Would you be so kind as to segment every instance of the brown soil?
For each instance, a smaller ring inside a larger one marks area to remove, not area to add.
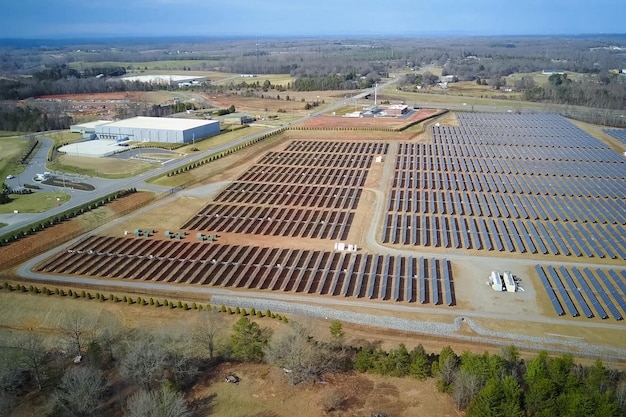
[[[316,129],[323,129],[327,128],[338,129],[375,129],[379,130],[394,129],[400,129],[406,126],[420,122],[442,111],[431,109],[423,109],[415,112],[409,117],[405,119],[389,117],[365,118],[357,118],[333,116],[319,116],[311,118],[303,122],[301,126],[305,128]]]
[[[282,417],[293,416],[296,409],[298,416],[308,417],[319,416],[344,416],[369,417],[377,412],[396,417],[431,416],[443,417],[459,416],[449,396],[438,392],[431,380],[421,381],[408,378],[392,378],[354,372],[327,376],[319,383],[303,383],[296,386],[289,386],[281,369],[260,365],[226,363],[221,365],[189,394],[188,399],[200,413],[210,410],[217,415],[226,417],[246,415],[260,417]],[[235,373],[241,380],[237,385],[225,382],[224,376],[229,373]],[[329,410],[323,405],[335,403],[337,409]],[[250,410],[254,410],[255,414],[249,414]]]
[[[100,93],[78,94],[49,95],[36,97],[39,99],[50,100],[60,100],[83,101],[90,101],[92,102],[106,100],[116,100],[139,101],[144,93],[141,92],[112,92],[108,93]]]
[[[96,227],[146,204],[154,199],[153,194],[148,192],[137,192],[118,199],[104,206],[74,218],[45,229],[32,235],[23,238],[6,246],[0,247],[0,264],[4,272],[27,260],[47,251]]]

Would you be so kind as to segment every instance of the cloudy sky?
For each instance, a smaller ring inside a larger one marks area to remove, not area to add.
[[[0,0],[0,38],[57,38],[191,35],[208,36],[273,36],[374,35],[534,35],[609,33],[626,33],[626,0],[528,0],[518,1],[474,0],[433,1],[415,0],[394,0],[390,1],[352,0]]]

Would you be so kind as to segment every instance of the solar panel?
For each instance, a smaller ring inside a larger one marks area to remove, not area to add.
[[[426,301],[426,275],[425,277],[426,271],[426,263],[424,257],[420,257],[419,263],[420,279],[420,303],[424,304]]]
[[[509,232],[513,237],[521,253],[525,253],[526,252],[526,248],[523,244],[520,237],[518,232],[512,220],[511,219],[507,219],[507,223]]]
[[[452,306],[454,304],[452,290],[452,286],[448,260],[444,258],[441,262],[442,262],[443,275],[445,288],[445,293],[446,303],[448,306]]]
[[[477,220],[479,223],[482,236],[487,250],[491,251],[493,248],[492,243],[487,230],[487,226],[485,220],[486,219],[481,218]]]
[[[401,258],[402,257],[399,256],[395,257],[395,268],[394,266],[395,277],[393,285],[394,289],[394,300],[397,301],[400,299],[401,279]]]
[[[566,268],[564,266],[560,266],[559,270],[566,283],[569,288],[571,294],[573,294],[586,317],[589,318],[593,317],[593,314],[584,298],[582,296],[580,290],[574,283]]]
[[[529,230],[534,240],[538,247],[540,252],[543,254],[547,254],[548,251],[546,247],[540,237],[537,231],[533,222],[528,222],[526,226]]]
[[[552,279],[552,281],[555,285],[567,307],[570,313],[574,317],[578,317],[579,313],[572,301],[559,276],[554,267],[548,265],[547,269]]]
[[[557,221],[556,226],[559,230],[560,231],[562,236],[564,237],[568,244],[570,249],[573,251],[574,255],[578,257],[582,256],[582,253],[578,247],[574,243],[572,239],[568,233],[566,231],[562,223],[558,222]]]
[[[414,260],[412,256],[409,256],[407,260],[407,267],[406,290],[406,294],[405,299],[409,302],[414,302],[415,300],[413,294],[413,287],[415,279],[414,271],[413,270],[413,266]]]
[[[378,255],[374,255],[372,260],[372,264],[370,277],[367,294],[368,298],[372,299],[374,296],[375,285],[377,277],[377,271],[378,267],[379,257]]]
[[[440,289],[438,283],[438,274],[437,263],[436,259],[431,259],[430,263],[431,267],[431,280],[432,300],[433,304],[437,305],[440,304]]]
[[[616,302],[620,307],[622,311],[626,314],[626,299],[624,298],[624,294],[621,294],[601,269],[596,269],[596,273],[600,280],[605,285],[609,292],[613,297]]]
[[[373,256],[369,254],[366,254],[363,258],[359,270],[356,287],[355,288],[354,293],[357,297],[361,294],[364,277],[366,270],[366,266],[371,258]]]
[[[549,236],[556,240],[557,244],[559,245],[560,251],[563,255],[567,256],[571,255],[569,249],[564,243],[557,232],[552,223],[548,222],[550,223],[546,223],[546,226],[550,232],[548,236]]]
[[[387,298],[388,281],[389,277],[389,272],[391,265],[391,255],[385,255],[383,267],[382,272],[382,282],[380,290],[380,296],[383,300]]]
[[[572,273],[590,301],[593,307],[597,314],[600,318],[604,319],[608,318],[608,316],[593,292],[580,272],[576,267],[572,267]]]
[[[530,252],[534,254],[538,252],[528,232],[524,226],[522,220],[517,220],[516,222],[518,231],[522,236],[527,245]]]
[[[536,265],[535,267],[540,279],[557,315],[561,316],[565,314],[565,312],[561,305],[559,300],[555,293],[553,288],[543,270],[540,265]]]
[[[509,233],[504,223],[503,219],[498,219],[498,222],[500,234],[501,237],[504,241],[509,252],[514,252],[515,248],[510,238]]]

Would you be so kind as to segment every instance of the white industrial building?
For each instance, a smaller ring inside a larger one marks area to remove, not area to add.
[[[95,134],[98,139],[109,139],[118,141],[153,142],[178,143],[188,143],[194,140],[217,134],[220,132],[220,122],[217,120],[205,120],[170,118],[144,117],[136,117],[119,121],[95,125]]]

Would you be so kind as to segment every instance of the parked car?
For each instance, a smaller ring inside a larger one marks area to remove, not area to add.
[[[15,176],[11,174],[7,175],[6,179],[8,180],[16,178],[15,177]]]

